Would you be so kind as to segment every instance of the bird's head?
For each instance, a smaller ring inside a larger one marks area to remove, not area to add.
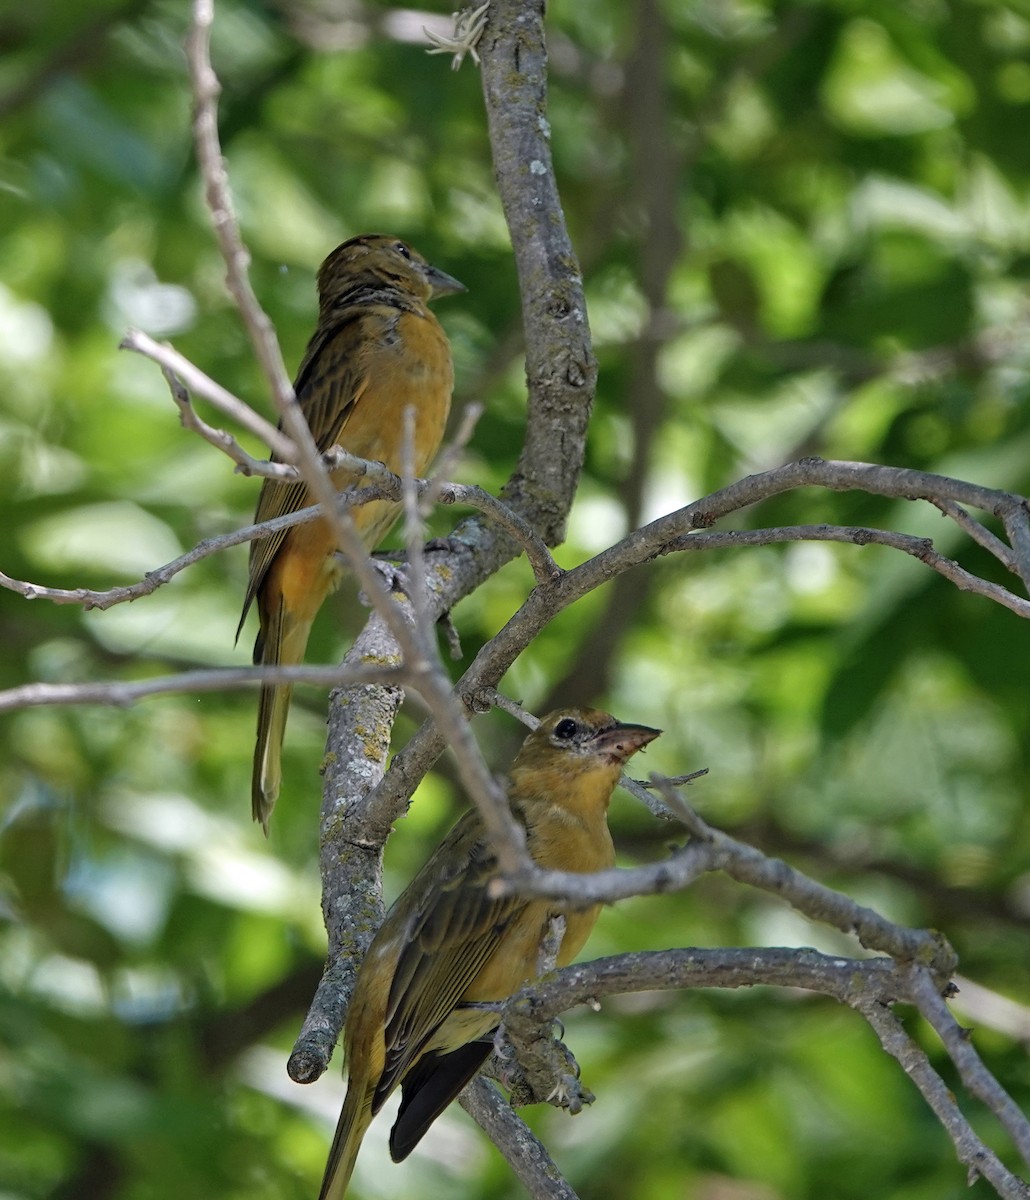
[[[623,723],[604,711],[586,708],[567,708],[550,713],[526,739],[515,760],[510,773],[515,791],[524,795],[541,789],[548,790],[594,778],[599,785],[613,789],[624,764],[632,755],[655,739],[661,731],[647,726]]]
[[[398,238],[381,234],[364,234],[340,244],[324,261],[318,274],[318,291],[323,308],[331,305],[344,294],[360,286],[398,288],[428,302],[430,298],[467,290],[458,280],[432,265],[416,250]]]

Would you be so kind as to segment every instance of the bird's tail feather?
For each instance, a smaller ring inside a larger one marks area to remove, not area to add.
[[[390,1151],[393,1161],[400,1162],[408,1156],[434,1122],[479,1070],[494,1047],[493,1030],[489,1034],[446,1053],[432,1052],[423,1056],[406,1076],[402,1085],[402,1099],[396,1120],[390,1135]]]
[[[260,691],[252,781],[252,812],[254,820],[260,822],[267,837],[270,817],[279,794],[281,783],[281,752],[292,692],[292,685],[263,685]],[[262,628],[255,645],[254,660],[256,664],[268,666],[298,664],[303,661],[313,619],[299,619],[287,612],[281,599],[277,610],[262,620]]]
[[[258,711],[257,735],[253,766],[252,785],[252,812],[254,820],[261,823],[267,837],[269,829],[269,822],[281,785],[281,751],[292,690],[289,685],[266,685],[261,688]]]
[[[353,1082],[348,1085],[347,1093],[335,1133],[319,1195],[319,1200],[341,1200],[345,1194],[362,1140],[372,1119],[371,1096],[366,1089]]]

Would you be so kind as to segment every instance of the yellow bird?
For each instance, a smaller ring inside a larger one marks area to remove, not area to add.
[[[401,473],[405,408],[414,408],[414,469],[421,476],[439,448],[450,408],[453,372],[449,342],[427,303],[435,297],[466,290],[460,282],[432,265],[402,240],[372,233],[348,240],[329,254],[318,273],[319,317],[293,387],[319,452],[337,445],[361,458],[383,462],[393,473]],[[251,543],[248,586],[237,636],[256,598],[260,624],[254,650],[255,665],[297,664],[303,660],[312,623],[328,594],[336,588],[342,575],[330,526],[320,519]],[[292,688],[287,685],[266,685],[260,693],[252,785],[252,813],[266,831],[281,785],[281,749]],[[254,522],[261,522],[300,510],[315,502],[304,483],[266,479],[260,493]],[[366,548],[373,550],[394,523],[401,506],[385,500],[354,507],[351,514]],[[337,491],[359,484],[346,468],[338,468],[330,476]]]
[[[399,1084],[403,1095],[389,1144],[394,1161],[404,1160],[432,1123],[475,1074],[491,1050],[498,1013],[479,1004],[504,1001],[537,975],[541,945],[553,916],[563,913],[567,923],[557,962],[566,966],[582,948],[598,916],[600,905],[577,910],[548,899],[489,895],[488,885],[498,868],[478,811],[465,813],[391,908],[362,961],[343,1032],[349,1083],[321,1187],[320,1200],[339,1200],[344,1195],[363,1136],[372,1119]],[[509,798],[515,818],[525,827],[529,855],[541,868],[590,873],[614,866],[614,850],[607,823],[608,803],[627,759],[658,736],[660,730],[621,722],[603,711],[572,708],[551,713],[525,741],[510,770]]]

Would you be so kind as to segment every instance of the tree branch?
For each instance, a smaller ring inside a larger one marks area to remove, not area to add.
[[[331,666],[308,665],[268,667],[244,667],[195,670],[148,680],[127,682],[119,681],[75,683],[57,683],[37,682],[0,691],[0,712],[40,706],[70,706],[86,704],[129,706],[142,699],[160,695],[236,690],[266,682],[299,683],[320,686],[338,686],[344,683],[366,687],[373,682],[394,687],[407,679],[403,668],[393,669],[376,665],[350,666],[344,664]]]
[[[496,180],[515,255],[521,294],[529,393],[525,441],[516,471],[501,494],[519,510],[531,500],[535,513],[534,524],[549,545],[560,544],[580,476],[597,371],[591,344],[580,268],[567,231],[551,159],[547,110],[547,53],[543,26],[544,0],[492,0],[486,31],[479,45],[485,105]]]
[[[893,1012],[874,998],[854,1005],[873,1029],[886,1053],[895,1059],[919,1090],[953,1142],[958,1159],[969,1167],[969,1185],[982,1175],[1004,1200],[1029,1200],[1030,1190],[1026,1183],[1008,1171],[993,1152],[977,1136],[959,1108],[951,1091],[933,1068],[925,1052],[910,1038]]]
[[[514,1173],[534,1200],[577,1200],[576,1194],[564,1179],[544,1146],[506,1101],[494,1084],[480,1075],[468,1084],[459,1097],[459,1103],[487,1134],[502,1153]]]
[[[519,655],[558,614],[613,577],[663,555],[687,548],[686,535],[705,530],[726,516],[793,489],[812,485],[835,490],[859,490],[900,499],[950,500],[997,515],[1025,513],[1025,500],[1020,496],[944,476],[898,468],[809,458],[739,480],[635,531],[615,545],[535,589],[508,622],[479,652],[454,687],[472,709],[478,696],[495,687]],[[423,726],[394,758],[391,769],[370,802],[398,809],[442,751],[443,741],[431,725]],[[1022,599],[983,581],[975,590],[996,599],[1021,616],[1030,617],[1030,610]],[[898,549],[918,544],[899,535]],[[730,544],[721,533],[711,544]]]
[[[140,330],[130,328],[121,339],[120,348],[141,354],[159,365],[171,385],[172,377],[191,393],[201,396],[219,411],[262,441],[284,463],[292,464],[296,461],[297,453],[294,443],[278,429],[244,402],[217,383],[171,346],[158,342]],[[218,448],[225,450],[225,446],[216,441]],[[179,403],[174,386],[173,397]]]
[[[970,1167],[970,1184],[981,1174],[1005,1200],[1027,1200],[1030,1194],[1027,1184],[1009,1171],[973,1131],[952,1094],[927,1057],[905,1031],[889,1007],[898,1000],[912,1004],[933,1023],[953,1057],[976,1053],[947,1011],[936,984],[925,968],[881,958],[861,960],[824,955],[812,949],[750,948],[735,949],[681,949],[624,954],[564,968],[520,992],[503,1006],[504,1031],[522,1065],[533,1058],[525,1052],[537,1042],[549,1038],[548,1027],[560,1014],[581,1003],[598,1009],[601,997],[642,991],[721,987],[734,988],[761,985],[804,989],[824,994],[855,1009],[868,1021],[888,1054],[895,1058],[920,1090],[954,1144],[958,1159]],[[963,1081],[1003,1123],[1022,1151],[1026,1120],[977,1059],[978,1069]],[[529,1082],[536,1090],[547,1089],[547,1076]]]
[[[474,710],[478,696],[493,688],[522,651],[557,614],[604,583],[656,557],[680,552],[812,540],[881,545],[914,556],[960,588],[991,599],[1023,618],[1030,618],[1030,601],[973,574],[934,550],[931,540],[885,530],[819,525],[722,532],[705,528],[725,516],[798,486],[820,486],[838,490],[861,488],[873,494],[958,506],[953,497],[992,513],[1005,515],[1014,529],[1025,514],[1024,498],[943,476],[864,464],[809,459],[741,480],[651,523],[573,569],[561,571],[523,513],[474,487],[423,479],[412,483],[421,496],[434,490],[442,503],[476,506],[499,527],[503,541],[476,522],[469,522],[448,541],[447,553],[436,556],[425,586],[437,597],[426,611],[437,621],[459,597],[480,583],[479,572],[495,570],[495,560],[469,562],[478,547],[488,547],[506,560],[515,544],[522,545],[533,563],[538,585],[501,631],[485,645],[454,687],[467,709]],[[221,550],[318,517],[322,507],[315,504],[296,513],[209,539],[134,584],[105,590],[52,588],[0,574],[0,586],[29,598],[103,609],[150,594],[193,563]],[[390,772],[368,801],[375,807],[382,803],[391,825],[417,784],[442,751],[443,739],[433,725],[423,726],[394,761]],[[369,482],[364,487],[335,495],[335,511],[381,498],[402,499],[403,482],[379,463],[366,462],[340,451],[334,457]],[[60,685],[51,695],[56,703],[127,702],[116,684]],[[396,613],[375,566],[363,555],[359,583],[383,609],[396,637]],[[0,693],[0,704],[45,703],[25,688]],[[184,690],[170,679],[165,687],[153,680],[144,695]],[[436,691],[440,693],[445,673],[438,665]],[[212,687],[234,686],[223,677]],[[237,682],[248,686],[253,679],[240,675]],[[416,671],[408,677],[413,684],[422,676]],[[426,650],[420,649],[415,660],[424,661]]]
[[[934,981],[922,970],[912,964],[909,970],[913,1000],[939,1036],[967,1088],[996,1115],[1012,1139],[1025,1163],[1030,1167],[1030,1122],[984,1065],[972,1043],[969,1030],[962,1028],[954,1018]]]
[[[561,540],[580,472],[596,374],[579,271],[564,224],[551,162],[546,119],[546,63],[541,0],[493,0],[482,51],[484,92],[498,182],[518,266],[526,335],[530,417],[519,464],[499,501],[476,489],[394,476],[365,464],[372,486],[359,498],[400,497],[408,512],[410,577],[389,582],[365,554],[339,497],[296,404],[272,325],[253,292],[217,133],[218,82],[208,57],[213,0],[195,0],[188,54],[194,94],[197,155],[228,282],[282,420],[278,430],[171,350],[132,330],[122,344],[160,363],[186,426],[224,452],[246,473],[302,478],[318,502],[299,514],[209,540],[134,586],[101,593],[43,588],[0,576],[0,584],[29,597],[102,608],[147,594],[208,553],[320,516],[329,523],[374,611],[342,666],[208,671],[126,684],[38,685],[0,693],[0,710],[32,704],[99,702],[126,704],[157,692],[210,690],[274,680],[347,684],[332,697],[319,842],[330,958],[289,1064],[293,1077],[307,1081],[322,1074],[339,1033],[358,962],[381,916],[381,847],[416,784],[446,741],[453,746],[464,789],[482,809],[502,864],[497,888],[584,904],[686,886],[704,872],[720,870],[743,883],[774,893],[809,917],[855,935],[864,947],[888,952],[896,961],[828,958],[811,951],[675,951],[571,967],[505,1006],[505,1024],[517,1042],[549,1006],[642,987],[747,986],[761,982],[825,992],[860,1011],[919,1086],[968,1164],[1008,1197],[1030,1193],[974,1135],[936,1073],[886,1008],[895,999],[909,1000],[933,1023],[968,1088],[996,1114],[1030,1163],[1030,1125],[986,1068],[940,997],[956,961],[941,935],[905,929],[709,825],[662,779],[658,787],[693,839],[664,863],[588,876],[537,869],[528,863],[504,796],[478,751],[466,718],[527,644],[561,611],[603,583],[663,554],[806,539],[881,544],[916,557],[954,583],[1030,617],[1030,602],[972,574],[935,550],[931,540],[889,531],[826,525],[712,533],[713,522],[774,495],[805,485],[930,501],[1030,587],[1030,526],[1024,498],[924,472],[809,459],[739,481],[645,527],[571,571],[561,571],[547,547]],[[453,691],[434,644],[431,624],[522,547],[532,564],[538,586],[503,630],[485,647]],[[539,1143],[505,1111],[495,1089],[476,1080],[462,1100],[508,1146],[513,1166],[536,1196],[573,1197]],[[419,500],[472,504],[487,518],[464,521],[442,554],[427,554],[419,530]],[[280,461],[262,465],[195,413],[187,387],[263,440]],[[434,716],[386,774],[385,765],[403,686],[417,693]],[[969,516],[964,505],[992,514],[1005,528],[1010,547]]]
[[[214,0],[193,0],[192,23],[186,42],[186,53],[194,102],[193,125],[195,149],[215,234],[227,269],[226,282],[242,318],[261,370],[269,384],[276,407],[283,417],[286,431],[309,462],[315,445],[297,405],[272,322],[261,308],[249,280],[250,256],[242,242],[219,138],[217,104],[221,86],[210,62],[210,33],[214,18]]]
[[[866,527],[855,527],[818,524],[740,531],[736,530],[723,532],[694,531],[672,542],[665,553],[710,549],[765,545],[800,541],[849,543],[857,546],[878,545],[898,550],[917,559],[951,582],[960,590],[980,595],[1001,605],[1023,618],[1030,618],[1030,601],[1015,595],[1006,588],[983,579],[966,570],[953,560],[935,551],[932,539]],[[1014,561],[1009,553],[1007,565]]]

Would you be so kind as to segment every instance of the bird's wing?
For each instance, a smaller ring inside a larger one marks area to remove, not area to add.
[[[295,382],[295,394],[319,452],[324,453],[340,441],[349,418],[370,383],[366,351],[374,332],[366,328],[367,321],[360,312],[348,311],[326,328],[318,330],[309,343]],[[289,482],[267,479],[262,486],[254,519],[255,524],[298,511],[311,502],[304,482]],[[248,585],[241,624],[271,564],[289,531],[285,529],[251,543]]]
[[[476,814],[470,813],[452,832],[414,882],[422,891],[407,920],[386,1010],[385,1065],[372,1102],[376,1112],[449,1015],[502,940],[506,931],[526,905],[519,896],[490,897],[487,884],[496,874],[496,861]]]

